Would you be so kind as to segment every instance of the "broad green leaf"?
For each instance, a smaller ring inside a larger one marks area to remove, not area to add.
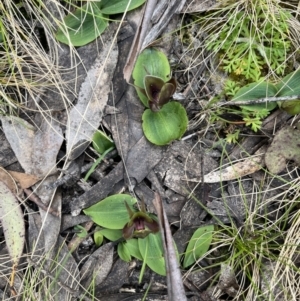
[[[103,242],[104,237],[103,236],[101,232],[99,231],[98,231],[94,233],[94,239],[96,246],[100,246]]]
[[[82,211],[87,215],[90,216],[93,221],[97,224],[103,227],[110,229],[122,229],[126,223],[128,223],[130,219],[124,202],[126,201],[129,206],[133,209],[132,205],[136,203],[136,199],[132,198],[130,195],[122,194],[115,194],[117,195],[110,196],[101,201],[94,205]]]
[[[159,232],[155,234],[149,234],[146,238],[142,239],[138,238],[138,243],[139,249],[144,261],[145,261],[149,268],[158,274],[162,275],[166,275],[165,261],[164,259],[162,242],[160,233]]]
[[[300,95],[300,84],[299,86],[300,78],[300,70],[295,71],[297,72],[293,72],[282,79],[282,81],[275,86],[278,88],[278,96],[287,96]],[[294,101],[286,101],[281,102],[281,106],[280,107],[287,112],[292,115],[295,115],[300,113],[300,103],[299,99]]]
[[[276,86],[278,90],[278,96],[285,96],[300,95],[300,84],[299,86],[300,80],[300,70],[295,71],[297,72],[293,72],[284,77]]]
[[[127,262],[131,261],[131,255],[129,250],[126,246],[126,243],[124,242],[118,244],[117,251],[119,256],[123,261]]]
[[[136,89],[138,95],[140,99],[146,107],[149,107],[147,95],[140,90],[145,88],[144,82],[145,76],[149,75],[154,76],[159,78],[163,81],[166,82],[170,80],[170,75],[171,71],[169,63],[166,55],[162,52],[154,48],[147,48],[138,56],[132,75]]]
[[[140,252],[138,243],[138,239],[130,239],[123,243],[124,245],[128,250],[130,255],[140,260],[143,260]]]
[[[232,100],[234,101],[253,100],[267,97],[271,97],[275,96],[278,90],[277,89],[273,84],[265,82],[261,82],[259,83],[253,83],[249,84],[238,90],[238,91]],[[277,105],[276,102],[268,102],[270,103],[262,104],[253,104],[242,106],[244,105],[240,105],[241,108],[251,111],[258,111],[265,108],[269,110],[270,111],[274,109]]]
[[[12,261],[13,265],[17,266],[20,258],[23,252],[25,240],[25,232],[24,217],[19,203],[16,197],[4,183],[0,180],[0,218],[3,229],[5,240],[9,255]]]
[[[121,13],[125,12],[127,5],[129,6],[128,7],[127,11],[133,10],[134,9],[142,5],[146,0],[102,0],[100,4],[101,6],[101,11],[103,14],[107,14],[109,15]],[[130,1],[130,4],[128,5],[129,1]]]
[[[106,150],[110,149],[110,148],[115,146],[114,142],[103,132],[99,130],[97,130],[93,136],[92,140],[93,146],[93,147],[99,154],[103,154]]]
[[[106,238],[111,241],[115,241],[121,238],[122,236],[122,230],[118,229],[101,229],[99,232]]]
[[[188,120],[186,112],[184,108],[180,103],[176,102],[169,102],[162,107],[160,111],[156,112],[153,112],[149,109],[145,110],[142,117],[143,123],[142,125],[144,133],[147,139],[154,144],[159,145],[165,145],[176,139],[180,139],[185,132],[188,124]]]
[[[191,265],[204,255],[208,250],[212,240],[213,235],[214,227],[213,225],[209,225],[198,228],[195,232],[190,240],[185,253],[185,259],[184,257],[183,267],[186,268]]]
[[[97,38],[104,31],[108,25],[108,22],[106,18],[101,12],[96,2],[90,2],[75,10],[75,13],[70,13],[65,17],[56,34],[56,39],[59,41],[68,45],[78,46],[82,46],[87,44],[91,42]]]

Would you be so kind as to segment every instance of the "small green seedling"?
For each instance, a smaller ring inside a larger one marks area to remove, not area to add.
[[[74,229],[76,232],[78,237],[81,238],[86,238],[88,235],[88,233],[86,229],[80,225],[76,225],[74,228]]]
[[[98,152],[100,156],[99,157],[95,162],[87,173],[84,179],[86,181],[87,181],[89,177],[104,158],[107,154],[115,148],[115,145],[113,141],[103,132],[99,130],[97,130],[93,136],[92,140],[93,148]]]
[[[183,106],[179,102],[169,101],[176,89],[176,82],[174,78],[171,78],[171,69],[167,58],[164,53],[153,48],[146,49],[138,56],[132,75],[137,93],[141,101],[147,108],[143,114],[142,118],[143,122],[143,130],[147,139],[154,144],[159,145],[165,145],[176,139],[180,139],[186,130],[188,122],[187,114]]]
[[[74,12],[70,13],[65,17],[56,34],[56,39],[64,44],[76,46],[82,46],[91,42],[101,35],[108,26],[109,15],[117,14],[132,10],[143,4],[146,0],[103,0],[99,1],[91,1],[82,6],[77,8]]]

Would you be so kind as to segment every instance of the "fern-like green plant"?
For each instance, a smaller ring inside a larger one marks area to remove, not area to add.
[[[214,32],[206,42],[207,49],[219,54],[222,68],[230,75],[239,76],[243,76],[249,81],[257,81],[265,74],[270,71],[274,72],[279,75],[283,75],[287,66],[286,62],[287,54],[291,48],[291,44],[289,36],[289,29],[288,20],[292,17],[290,13],[274,3],[272,5],[272,9],[268,8],[269,3],[265,0],[258,0],[256,1],[248,1],[240,11],[234,11],[226,15],[227,18],[221,18],[222,20],[227,19],[222,25],[218,24],[219,29]]]

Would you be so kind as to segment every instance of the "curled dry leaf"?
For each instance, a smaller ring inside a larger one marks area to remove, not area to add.
[[[16,197],[11,191],[4,183],[0,181],[0,217],[2,225],[4,232],[5,239],[8,251],[12,261],[13,267],[16,267],[23,252],[24,245],[25,241],[25,229],[23,215],[20,205]]]
[[[82,84],[80,90],[77,103],[70,111],[66,134],[67,146],[67,151],[70,160],[76,159],[85,149],[92,140],[93,135],[99,126],[102,119],[104,109],[108,101],[110,90],[110,85],[118,59],[118,50],[116,42],[112,48],[105,46],[107,45],[112,45],[116,27],[111,24],[109,28],[102,36],[104,45],[90,70],[87,73],[86,79]]]
[[[300,166],[300,154],[299,150],[300,140],[300,130],[294,128],[290,126],[286,126],[277,132],[270,146],[267,150],[265,158],[266,165],[271,173],[277,174],[284,170],[286,166],[286,160],[292,160]]]
[[[248,158],[243,161],[238,162],[223,169],[216,171],[211,172],[204,176],[203,181],[205,183],[215,183],[223,181],[228,181],[236,179],[253,173],[261,169],[265,164],[264,159],[264,155],[266,151],[266,145],[257,150],[254,155]],[[188,181],[195,182],[200,182],[201,178],[197,179],[188,179]]]

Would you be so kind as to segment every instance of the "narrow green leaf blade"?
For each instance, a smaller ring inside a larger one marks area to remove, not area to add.
[[[213,225],[208,225],[199,228],[195,231],[191,239],[190,240],[186,250],[185,255],[183,266],[185,268],[186,268],[191,265],[207,252],[211,243],[213,235],[214,227]]]
[[[134,9],[142,5],[146,0],[102,0],[100,4],[101,4],[101,10],[103,14],[107,14],[109,15],[121,13],[125,12],[127,5],[129,6],[128,7],[127,11],[133,10]],[[129,1],[130,1],[130,4],[128,5]]]
[[[122,229],[126,223],[128,223],[130,219],[126,208],[124,202],[126,201],[129,206],[133,209],[132,205],[136,203],[136,199],[132,198],[130,195],[122,194],[118,194],[108,197],[94,205],[82,211],[87,215],[90,216],[93,221],[97,224],[103,227],[110,229]]]
[[[96,3],[90,2],[78,9],[72,14],[68,14],[64,19],[64,23],[60,25],[60,26],[56,34],[56,39],[61,42],[68,45],[78,46],[82,46],[87,44],[91,42],[97,38],[104,31],[108,25],[108,22],[103,15],[98,7]]]
[[[19,203],[17,199],[7,186],[0,180],[0,217],[4,233],[6,243],[9,254],[14,265],[17,265],[21,256],[23,252],[25,240],[25,230],[24,219],[22,211]]]

